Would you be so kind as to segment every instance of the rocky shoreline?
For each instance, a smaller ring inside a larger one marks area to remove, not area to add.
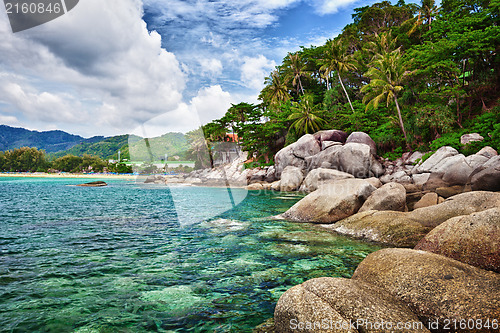
[[[256,328],[256,332],[461,332],[498,332],[500,317],[500,191],[500,157],[494,149],[486,147],[477,153],[466,157],[451,147],[442,147],[431,155],[423,152],[406,153],[394,162],[378,157],[374,141],[366,133],[356,132],[349,135],[336,129],[307,135],[278,152],[275,157],[275,166],[250,170],[243,168],[243,158],[219,169],[195,171],[182,177],[168,177],[167,183],[185,183],[200,186],[224,186],[243,187],[255,191],[300,191],[307,195],[279,217],[298,223],[314,223],[324,230],[366,240],[379,242],[391,247],[371,254],[359,265],[351,279],[329,278],[312,279],[290,289],[278,300],[273,320]],[[367,323],[414,323],[411,327],[395,328],[367,326]],[[338,323],[340,327],[334,327],[326,323]],[[343,327],[345,323],[357,324]],[[166,179],[154,180],[161,183]]]

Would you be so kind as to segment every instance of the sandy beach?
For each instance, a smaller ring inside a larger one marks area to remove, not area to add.
[[[96,173],[86,174],[64,173],[50,173],[37,172],[33,173],[0,173],[0,177],[17,177],[40,178],[82,178],[86,179],[90,178],[95,179],[116,179],[135,180],[137,176],[129,174],[116,174]]]

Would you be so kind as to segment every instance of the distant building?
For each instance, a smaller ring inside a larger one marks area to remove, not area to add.
[[[240,138],[235,134],[227,132],[222,142],[219,142],[213,145],[212,151],[214,158],[214,167],[218,166],[231,163],[240,156],[241,152],[241,148],[239,144]]]

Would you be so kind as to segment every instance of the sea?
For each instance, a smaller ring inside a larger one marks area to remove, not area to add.
[[[245,192],[242,201],[222,212],[219,206],[211,212],[213,199],[228,192],[223,188],[147,185],[125,180],[106,180],[109,186],[96,188],[74,186],[86,180],[63,178],[7,178],[0,178],[0,332],[251,332],[253,328],[272,317],[276,303],[286,290],[309,279],[324,276],[350,278],[359,263],[370,253],[380,249],[378,245],[351,239],[324,231],[313,225],[278,220],[273,217],[284,212],[303,197],[293,193]],[[177,207],[174,201],[190,203],[185,207]],[[182,222],[178,213],[181,208]]]

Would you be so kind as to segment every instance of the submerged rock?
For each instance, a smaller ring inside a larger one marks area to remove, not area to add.
[[[392,211],[375,211],[371,210],[357,213],[335,224],[329,225],[321,225],[323,227],[341,234],[386,244],[399,247],[414,247],[430,230],[430,228],[422,226],[419,222],[408,217],[408,213]]]
[[[443,255],[456,260],[478,267],[500,273],[500,207],[468,215],[456,217],[450,219],[435,228],[418,243],[415,249],[427,251]]]
[[[443,331],[444,320],[460,322],[469,318],[485,323],[488,319],[491,324],[492,318],[500,318],[500,274],[483,270],[440,255],[423,251],[404,249],[384,249],[368,255],[354,272],[353,279],[368,283],[381,289],[408,305],[413,312],[425,323],[426,327],[431,323],[439,321],[439,331]],[[488,329],[474,325],[468,332],[492,332],[496,329]]]
[[[86,187],[101,187],[109,185],[106,182],[102,181],[93,181],[95,182],[91,182],[82,184],[78,184],[77,186]]]

